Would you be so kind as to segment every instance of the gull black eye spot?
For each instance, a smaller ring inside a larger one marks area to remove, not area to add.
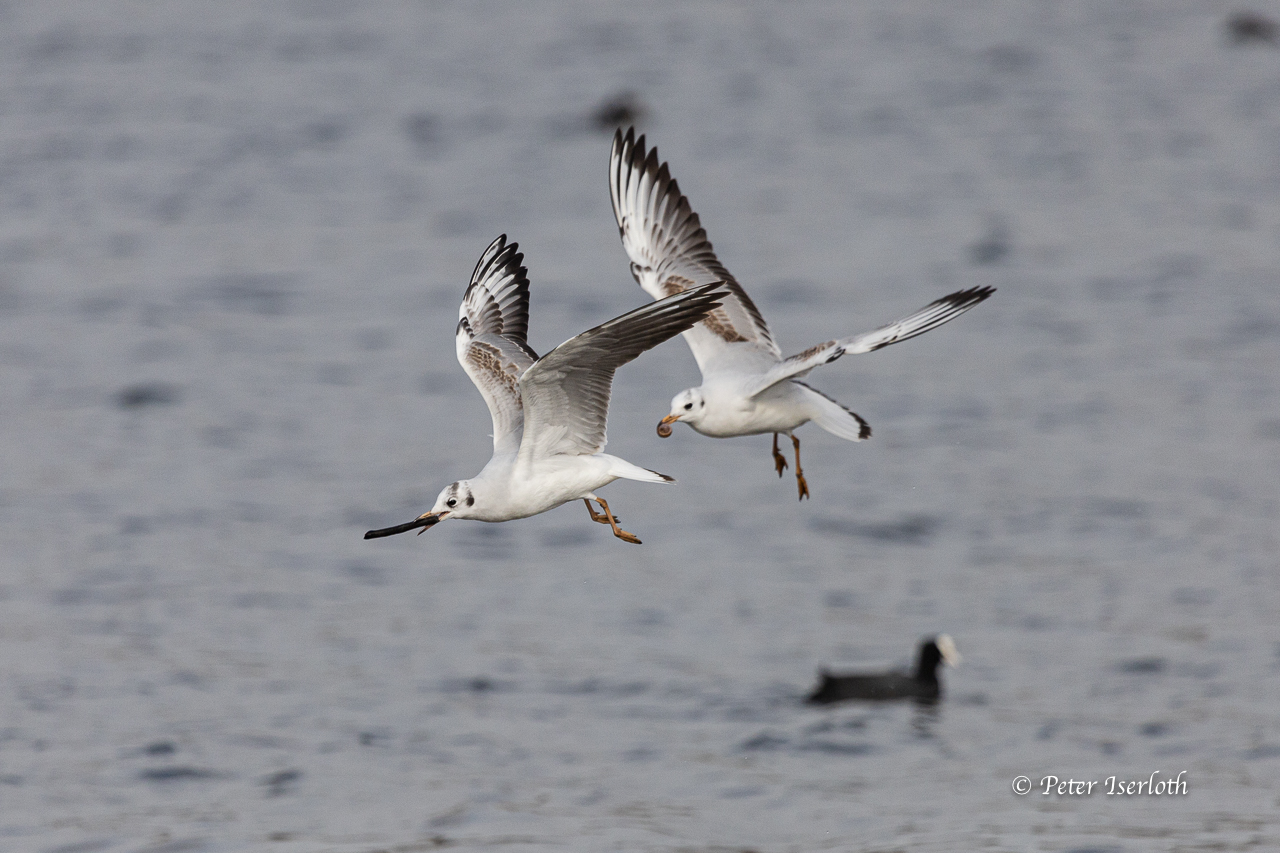
[[[474,497],[469,495],[466,499],[466,504],[469,506],[473,506],[475,501],[474,502]]]
[[[455,498],[451,498],[446,501],[447,506],[452,507],[450,508],[457,506],[457,501]]]

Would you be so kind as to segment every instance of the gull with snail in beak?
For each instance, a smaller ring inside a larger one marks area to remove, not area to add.
[[[854,442],[869,438],[872,430],[864,419],[801,380],[816,366],[830,363],[845,354],[866,353],[912,338],[950,321],[989,297],[995,288],[978,287],[952,293],[895,322],[858,336],[827,341],[784,359],[761,312],[717,258],[698,217],[654,149],[646,149],[644,135],[637,140],[633,129],[615,132],[610,165],[610,188],[615,216],[634,279],[655,299],[662,299],[712,281],[725,281],[728,292],[721,305],[684,334],[702,374],[703,385],[685,390],[673,398],[671,411],[658,425],[659,437],[670,437],[672,423],[685,423],[700,433],[717,438],[773,433],[773,463],[780,478],[788,463],[778,448],[778,434],[787,434],[793,443],[799,499],[810,495],[799,459],[800,442],[792,431],[810,420],[831,434]]]
[[[649,349],[689,328],[718,307],[726,292],[721,282],[712,282],[636,309],[570,339],[539,358],[527,343],[530,285],[516,245],[501,235],[483,252],[462,301],[456,335],[457,358],[484,398],[492,415],[494,448],[491,460],[475,477],[450,484],[440,494],[432,509],[410,522],[364,534],[369,540],[432,526],[450,518],[498,522],[536,515],[573,500],[583,500],[593,521],[610,525],[615,537],[639,545],[640,539],[620,528],[606,501],[594,491],[619,478],[658,483],[674,482],[672,478],[604,453],[607,414],[614,371]],[[603,511],[597,514],[590,501],[598,503]]]

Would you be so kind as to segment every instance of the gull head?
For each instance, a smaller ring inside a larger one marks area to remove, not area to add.
[[[467,518],[472,517],[475,500],[468,480],[453,483],[441,492],[432,510],[417,517],[413,521],[382,529],[368,531],[363,539],[383,538],[417,529],[419,535],[446,518],[453,517]]]
[[[665,438],[672,434],[671,424],[678,422],[684,422],[694,426],[701,421],[705,411],[705,400],[700,389],[696,388],[690,388],[677,394],[672,401],[670,414],[662,419],[657,428],[658,436]]]
[[[436,516],[440,521],[446,517],[465,518],[472,517],[476,500],[469,480],[461,480],[453,483],[443,489],[439,495],[431,511],[420,517],[424,519],[430,516]]]

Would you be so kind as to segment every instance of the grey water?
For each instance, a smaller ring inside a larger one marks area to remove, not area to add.
[[[0,3],[0,850],[64,853],[481,849],[662,851],[1263,849],[1280,845],[1280,524],[1280,157],[1280,54],[1266,25],[1231,25],[1224,7],[1190,2],[770,3],[109,3]],[[997,286],[995,297],[928,336],[821,368],[810,380],[872,423],[873,439],[855,446],[808,426],[799,431],[812,501],[774,473],[767,436],[715,441],[681,428],[665,441],[653,432],[674,393],[698,381],[687,346],[672,340],[618,373],[610,419],[610,453],[679,478],[672,488],[618,481],[603,493],[644,546],[621,544],[576,505],[508,524],[443,523],[424,535],[363,542],[363,531],[408,520],[489,458],[488,412],[454,359],[456,308],[478,254],[500,232],[521,243],[532,284],[531,344],[538,352],[648,300],[631,279],[610,211],[605,168],[617,121],[635,122],[670,163],[726,265],[755,298],[786,352],[883,324],[961,287]],[[964,656],[938,706],[804,706],[818,670],[907,667],[921,637],[949,632]],[[1183,771],[1187,792],[1173,795],[1042,794],[1041,780],[1170,779]]]

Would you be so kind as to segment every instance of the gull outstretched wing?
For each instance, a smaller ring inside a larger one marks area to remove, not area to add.
[[[525,407],[525,427],[520,449],[520,463],[552,455],[588,455],[600,452],[606,444],[606,424],[612,381],[616,370],[645,351],[686,330],[717,308],[728,291],[720,282],[699,286],[634,310],[580,334],[550,351],[524,372],[518,385]]]
[[[857,354],[869,352],[921,335],[957,317],[994,294],[995,287],[977,287],[956,292],[936,300],[913,314],[868,332],[844,339],[830,341],[814,346],[779,363],[758,379],[745,393],[749,396],[759,393],[786,379],[802,377],[815,367],[831,362],[845,354]]]
[[[659,163],[656,148],[646,150],[644,135],[636,139],[633,127],[624,136],[620,129],[615,133],[610,164],[610,186],[612,202],[622,242],[631,262],[631,273],[643,289],[658,300],[703,284],[722,280],[727,288],[721,306],[684,334],[703,375],[717,370],[717,363],[733,349],[751,349],[776,361],[782,358],[766,322],[755,304],[719,261],[697,216],[680,190],[666,163]]]
[[[519,448],[524,420],[523,407],[518,385],[520,377],[538,358],[527,342],[529,299],[529,281],[516,243],[506,243],[506,235],[500,235],[485,251],[476,266],[460,307],[456,338],[458,360],[485,400],[493,420],[494,454],[515,453]]]

